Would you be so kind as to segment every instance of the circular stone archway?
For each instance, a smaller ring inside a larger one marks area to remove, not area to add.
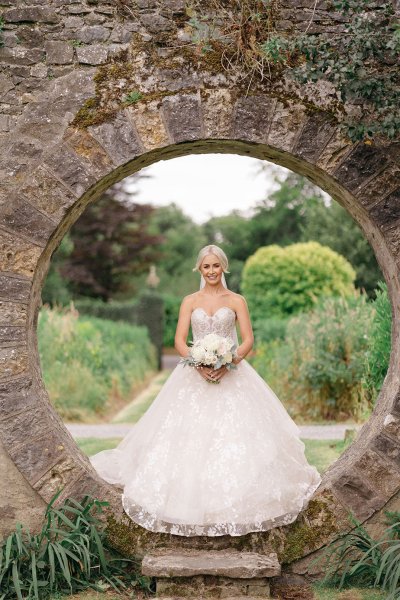
[[[168,544],[274,550],[290,571],[312,575],[309,560],[339,532],[351,529],[350,512],[360,521],[379,526],[383,510],[400,508],[400,398],[399,357],[400,289],[399,282],[400,246],[399,143],[378,140],[372,144],[352,143],[344,137],[331,113],[312,109],[278,91],[257,89],[248,96],[234,79],[220,73],[196,69],[190,60],[167,64],[154,39],[153,22],[156,17],[166,36],[177,36],[181,2],[162,2],[162,15],[152,2],[144,2],[130,28],[119,21],[110,3],[72,1],[68,4],[55,1],[56,8],[21,5],[3,12],[8,34],[0,58],[7,64],[5,102],[20,93],[22,102],[4,120],[2,173],[4,182],[0,193],[0,236],[2,251],[0,266],[0,450],[14,463],[10,485],[15,485],[19,477],[29,484],[31,502],[40,510],[60,485],[64,489],[59,499],[91,493],[110,501],[109,535],[120,548],[124,537],[127,551]],[[98,477],[51,405],[43,383],[37,346],[36,328],[41,289],[52,253],[83,210],[112,184],[157,161],[195,153],[236,153],[275,162],[309,178],[349,211],[373,247],[387,282],[393,308],[392,351],[388,373],[373,414],[354,442],[325,473],[320,487],[295,523],[265,533],[249,534],[238,539],[187,538],[147,532],[123,517],[119,491]],[[132,84],[147,92],[143,100],[130,104],[115,102],[114,90]],[[17,29],[28,47],[6,46]],[[79,32],[85,32],[84,44],[69,45],[64,39],[79,39]],[[39,75],[52,64],[54,79]],[[19,92],[13,82],[25,77],[26,81]],[[137,36],[128,48],[133,31],[143,38],[139,47]],[[0,495],[0,510],[9,507],[8,501]]]

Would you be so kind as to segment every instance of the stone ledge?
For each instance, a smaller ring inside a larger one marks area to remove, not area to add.
[[[281,568],[276,554],[263,555],[255,552],[223,551],[213,551],[174,549],[162,549],[145,555],[142,562],[142,573],[149,576],[164,577],[188,577],[198,575],[217,575],[236,578],[273,577],[281,574]]]

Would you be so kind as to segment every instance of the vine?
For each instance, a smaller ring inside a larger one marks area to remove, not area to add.
[[[308,24],[304,32],[290,36],[279,32],[276,27],[276,18],[278,13],[277,0],[246,0],[242,1],[211,0],[207,2],[193,2],[189,11],[193,43],[197,45],[199,55],[223,48],[221,54],[221,65],[228,71],[241,71],[241,77],[248,80],[247,92],[255,79],[268,84],[286,74],[290,80],[303,84],[310,83],[314,84],[320,81],[330,82],[334,86],[338,100],[335,112],[344,131],[352,141],[362,140],[369,141],[379,134],[393,140],[400,132],[400,71],[398,63],[400,47],[400,28],[391,2],[373,4],[368,0],[332,0],[330,10],[342,16],[341,30],[336,34],[329,33],[311,34],[309,30],[315,16],[316,1]]]

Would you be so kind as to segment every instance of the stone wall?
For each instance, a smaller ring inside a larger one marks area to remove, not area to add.
[[[3,150],[0,165],[0,435],[0,460],[5,467],[10,486],[0,499],[1,536],[10,531],[21,514],[9,512],[10,500],[17,509],[24,499],[28,507],[25,519],[33,524],[59,485],[64,489],[59,501],[70,495],[80,496],[89,492],[110,500],[109,533],[115,545],[128,553],[159,545],[187,545],[205,547],[230,547],[277,551],[289,570],[313,577],[308,563],[313,551],[323,547],[337,532],[348,529],[350,511],[372,528],[381,528],[384,507],[399,508],[400,407],[399,346],[400,172],[399,142],[376,138],[373,144],[353,143],[343,135],[329,108],[335,100],[335,90],[317,84],[311,91],[313,101],[302,102],[283,75],[268,84],[255,80],[249,89],[238,72],[223,70],[219,56],[200,56],[191,41],[185,4],[180,0],[117,0],[78,0],[28,1],[0,0],[4,23],[0,53],[0,141]],[[329,469],[309,506],[294,524],[262,534],[250,534],[239,539],[183,539],[165,534],[151,534],[136,526],[123,516],[118,490],[98,478],[51,406],[42,379],[36,340],[36,326],[41,289],[53,251],[84,209],[108,186],[154,162],[188,154],[209,152],[236,153],[275,162],[308,177],[342,204],[358,222],[375,251],[389,287],[393,309],[393,348],[389,371],[374,414],[356,440]],[[279,27],[288,32],[303,29],[313,14],[314,0],[285,0],[280,3]],[[317,5],[313,27],[322,30],[340,32],[343,22],[323,1]],[[141,97],[132,103],[125,98],[134,91]]]

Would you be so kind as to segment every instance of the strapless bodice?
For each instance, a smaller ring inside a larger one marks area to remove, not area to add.
[[[211,332],[226,337],[230,337],[234,342],[236,339],[236,329],[235,327],[236,315],[235,311],[228,307],[221,307],[211,316],[206,313],[205,310],[199,307],[193,310],[191,316],[191,322],[193,337],[193,341],[203,337]]]

